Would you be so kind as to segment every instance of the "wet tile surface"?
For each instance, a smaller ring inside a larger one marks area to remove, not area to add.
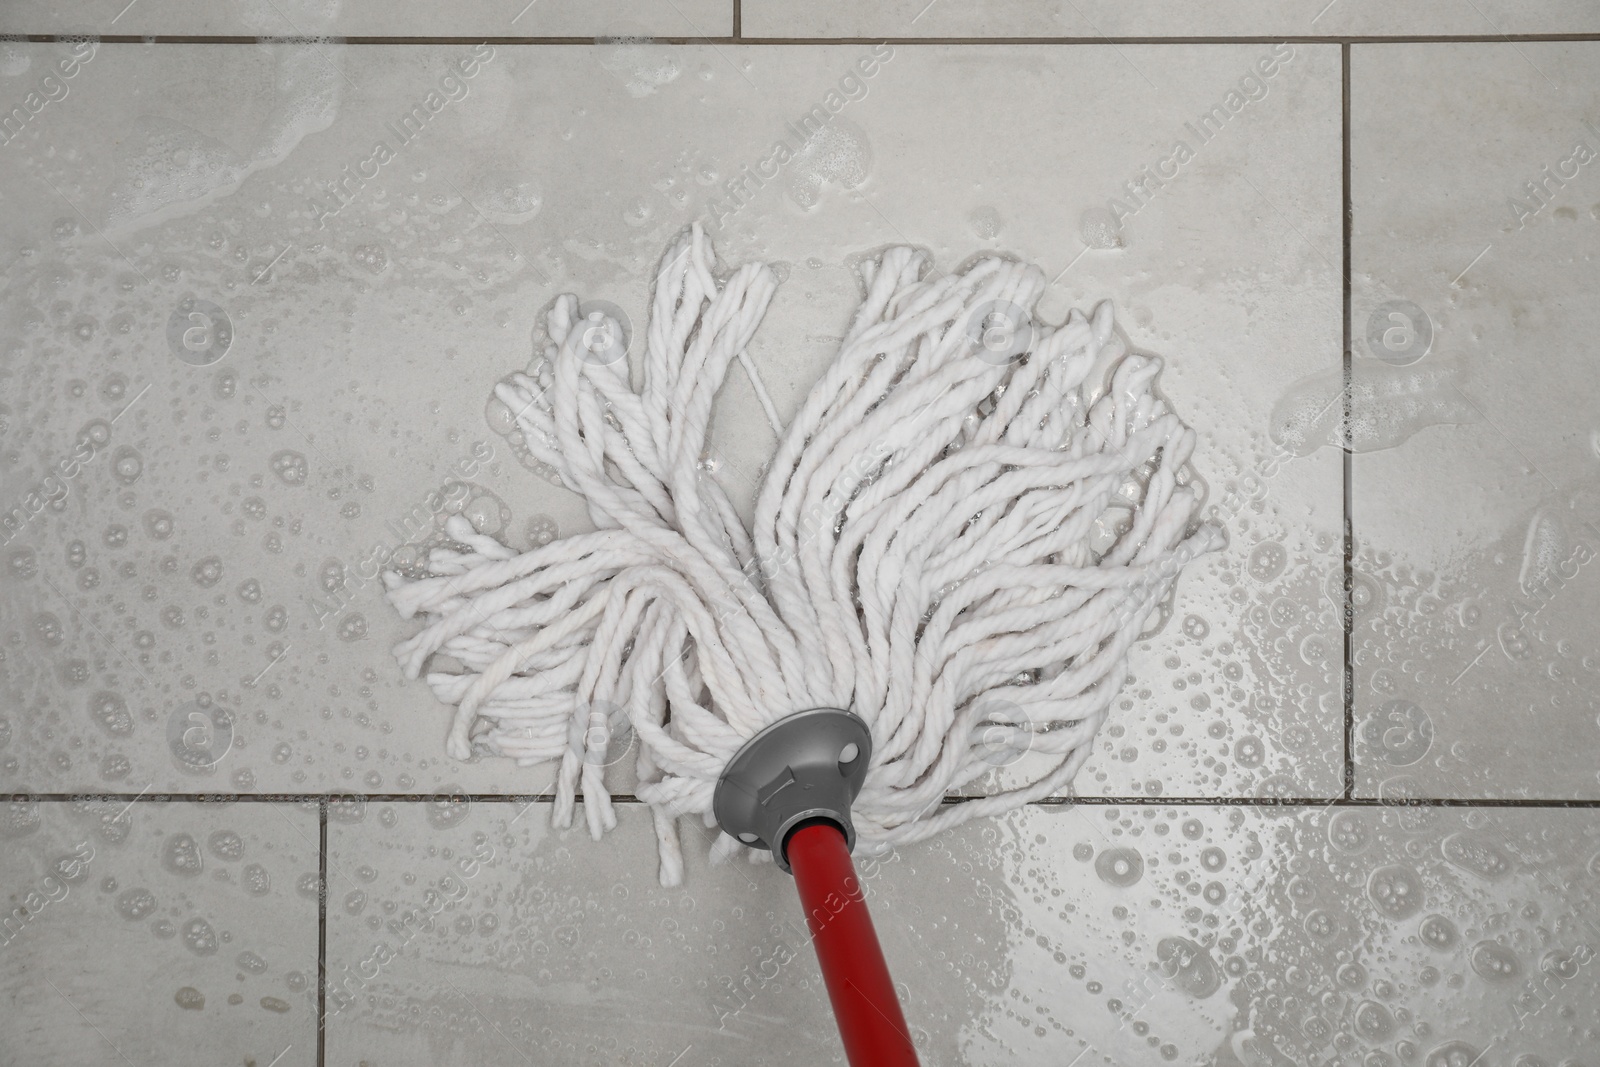
[[[8,800],[0,804],[0,895],[4,918],[0,941],[0,1061],[10,1063],[173,1065],[249,1064],[301,1067],[318,1063],[317,1018],[319,825],[316,805],[133,803],[122,801],[34,803]]]
[[[1103,37],[1421,35],[1498,35],[1522,33],[1595,33],[1600,25],[1594,5],[1575,1],[1530,5],[1507,2],[1385,4],[1369,0],[1313,0],[1279,4],[1264,0],[1231,0],[1223,4],[1197,5],[1165,0],[1118,3],[1113,0],[977,0],[895,0],[870,6],[834,0],[805,5],[784,4],[779,0],[743,0],[743,27],[746,37],[1061,37],[1095,39]]]
[[[1152,1064],[1416,1063],[1444,1067],[1493,1049],[1485,1064],[1558,1063],[1600,1038],[1595,979],[1594,874],[1600,829],[1590,812],[1357,808],[1259,809],[1154,806],[1032,808],[861,864],[863,882],[925,1064],[1057,1063]],[[685,887],[666,891],[654,883],[654,844],[644,811],[626,805],[614,836],[600,843],[544,825],[546,809],[477,804],[450,826],[415,807],[369,810],[366,823],[333,826],[330,841],[330,1013],[327,1062],[626,1064],[841,1062],[790,881],[772,865],[707,867],[692,845]]]
[[[720,37],[732,32],[732,6],[720,0],[466,0],[446,6],[412,2],[386,3],[375,0],[253,0],[217,5],[197,0],[143,0],[80,4],[48,0],[13,0],[0,14],[0,33],[117,34],[194,36],[355,37],[649,37]]]
[[[560,290],[643,312],[648,276],[667,241],[692,218],[707,221],[727,261],[776,260],[788,274],[752,350],[782,415],[791,414],[828,360],[858,296],[850,258],[895,241],[925,245],[944,269],[991,247],[1037,261],[1055,281],[1040,306],[1048,319],[1113,298],[1131,344],[1167,359],[1162,385],[1200,436],[1196,457],[1232,546],[1184,573],[1164,629],[1132,655],[1133,686],[1078,788],[1107,793],[1326,795],[1339,784],[1339,461],[1329,451],[1281,465],[1239,493],[1231,486],[1262,468],[1272,404],[1296,379],[1338,370],[1338,51],[1331,46],[829,49],[602,48],[33,45],[18,85],[63,61],[76,64],[71,93],[38,113],[0,157],[20,212],[7,217],[12,496],[46,488],[6,551],[7,684],[14,708],[0,783],[33,790],[100,788],[533,792],[550,783],[548,769],[442,759],[446,711],[421,684],[403,683],[388,649],[416,628],[390,611],[374,578],[455,509],[514,545],[589,527],[580,500],[530,472],[484,418],[493,383],[530,362],[536,314]],[[730,386],[712,438],[730,494],[746,510],[772,436],[742,379]],[[835,97],[849,104],[829,124],[828,145],[768,182],[749,178],[793,119]],[[994,144],[989,119],[1023,84],[1034,103],[1010,144]],[[1086,247],[1084,215],[1128,209],[1116,251]],[[987,151],[954,157],[920,132],[936,121]],[[1177,175],[1129,206],[1127,183],[1169,163]],[[1238,95],[1240,79],[1265,62],[1274,72],[1254,101]],[[1203,144],[1188,100],[1219,102]],[[939,97],[952,85],[974,106],[945,114]]]
[[[661,889],[648,812],[624,800],[609,839],[550,827],[549,768],[443,756],[448,710],[389,651],[417,628],[388,608],[376,579],[456,513],[518,548],[591,527],[583,507],[498,431],[491,387],[534,357],[538,317],[560,291],[613,303],[637,337],[660,251],[692,219],[707,225],[726,264],[771,260],[784,280],[751,350],[781,415],[790,416],[831,356],[860,292],[853,264],[891,242],[924,246],[942,270],[996,248],[1038,263],[1053,280],[1039,308],[1051,322],[1110,297],[1129,343],[1166,360],[1160,388],[1200,436],[1195,459],[1230,547],[1186,570],[1157,630],[1132,650],[1128,683],[1074,789],[1123,801],[1032,807],[857,862],[925,1064],[1582,1067],[1599,1047],[1600,818],[1592,807],[1448,807],[1424,798],[1595,797],[1596,416],[1587,355],[1595,328],[1600,43],[1358,44],[1349,49],[1353,383],[1343,437],[1341,49],[1336,44],[665,46],[640,38],[730,33],[727,4],[198,5],[144,0],[123,9],[8,4],[0,32],[607,37],[595,46],[0,43],[0,500],[12,519],[0,538],[0,790],[52,796],[0,801],[0,1062],[252,1065],[842,1063],[790,879],[770,865],[709,865],[712,830],[685,825],[686,885]],[[788,8],[748,0],[745,35],[1004,36],[1594,33],[1592,5],[1085,6],[1000,3]],[[718,476],[746,515],[772,438],[746,381],[734,377],[718,409],[711,450]],[[1354,749],[1342,743],[1344,445],[1350,445]],[[193,804],[164,792],[309,794],[313,799]],[[635,738],[619,736],[607,784],[629,794]],[[809,118],[825,132],[773,170],[774,148]],[[433,801],[381,795],[327,801],[324,893],[317,794],[438,794]],[[1027,771],[1006,752],[986,788]],[[1358,799],[1335,802],[1349,755]]]
[[[1352,479],[1357,581],[1355,692],[1362,790],[1402,795],[1588,797],[1600,795],[1594,762],[1600,642],[1593,609],[1599,588],[1592,563],[1600,549],[1600,447],[1590,341],[1600,324],[1592,295],[1600,285],[1600,184],[1594,174],[1600,141],[1600,45],[1532,43],[1509,49],[1468,45],[1358,47],[1353,56],[1354,335],[1357,343]]]

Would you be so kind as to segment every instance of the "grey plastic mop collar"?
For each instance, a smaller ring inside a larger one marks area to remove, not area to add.
[[[871,753],[871,733],[863,720],[849,711],[832,708],[817,708],[785,716],[751,737],[728,763],[713,794],[713,813],[722,829],[750,847],[771,850],[783,871],[791,870],[782,846],[789,832],[808,819],[825,819],[839,824],[845,835],[848,848],[854,849],[855,835],[849,811],[864,782]]]

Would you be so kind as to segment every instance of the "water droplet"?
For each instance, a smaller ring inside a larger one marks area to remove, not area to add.
[[[1442,855],[1449,863],[1489,881],[1497,881],[1511,872],[1513,864],[1509,856],[1494,842],[1482,836],[1466,832],[1449,835],[1441,842],[1440,849]]]
[[[1258,543],[1251,552],[1246,567],[1247,572],[1257,581],[1267,582],[1279,576],[1286,568],[1288,557],[1284,547],[1276,541]]]
[[[306,483],[308,476],[308,464],[305,456],[292,450],[280,450],[271,457],[270,465],[273,472],[284,485],[298,486]]]
[[[271,891],[271,878],[266,869],[259,864],[250,864],[245,867],[242,873],[241,880],[246,892],[254,896],[263,896]]]
[[[1418,911],[1423,905],[1424,891],[1416,871],[1402,865],[1395,864],[1378,867],[1369,877],[1366,893],[1376,909],[1384,915],[1392,919],[1404,919]]]
[[[157,906],[157,899],[149,890],[141,887],[135,887],[124,891],[117,899],[115,907],[119,915],[126,920],[133,921],[143,920],[153,913]]]
[[[1239,739],[1234,746],[1234,760],[1240,767],[1251,768],[1258,767],[1264,762],[1265,754],[1265,745],[1261,739],[1252,735],[1248,735]]]
[[[218,948],[218,938],[214,929],[204,918],[196,917],[189,920],[183,927],[183,942],[188,949],[197,955],[204,956],[215,954]]]
[[[1343,811],[1335,814],[1329,822],[1328,833],[1329,839],[1334,847],[1347,854],[1355,854],[1364,851],[1370,843],[1370,835],[1358,812],[1351,811]]]
[[[214,585],[221,579],[223,572],[223,565],[219,556],[211,556],[198,561],[191,569],[190,574],[193,581],[202,588],[208,588]]]
[[[351,254],[355,262],[374,275],[382,273],[388,265],[390,260],[387,252],[381,245],[373,244],[364,244],[354,248]]]
[[[1361,1035],[1371,1041],[1380,1041],[1389,1036],[1395,1029],[1395,1019],[1386,1007],[1371,1000],[1364,1000],[1356,1009],[1354,1016],[1356,1028]]]
[[[1221,984],[1221,974],[1207,951],[1194,941],[1179,937],[1170,937],[1157,942],[1157,956],[1162,974],[1169,978],[1183,991],[1198,999],[1203,999],[1215,993]]]
[[[90,717],[109,735],[116,738],[128,737],[134,731],[133,719],[124,698],[114,692],[102,691],[91,697],[88,708]]]
[[[176,874],[187,876],[195,876],[201,873],[203,866],[203,857],[195,839],[189,833],[178,833],[169,837],[163,850],[162,864],[166,869]]]
[[[536,547],[542,547],[551,543],[559,538],[559,529],[555,520],[545,515],[535,515],[528,520],[527,527],[527,536],[531,544]]]
[[[432,798],[424,805],[429,823],[436,829],[447,829],[457,825],[464,821],[470,812],[471,805],[469,797],[457,787],[447,787],[441,791],[441,795]]]
[[[1123,847],[1103,850],[1095,860],[1095,869],[1098,876],[1108,884],[1121,887],[1129,887],[1139,882],[1142,877],[1145,865],[1141,855],[1136,849]]]
[[[117,481],[124,485],[131,485],[137,482],[143,471],[143,459],[138,451],[128,446],[121,446],[114,455],[112,466],[113,474]]]
[[[1430,948],[1442,951],[1447,951],[1453,948],[1459,940],[1459,933],[1454,923],[1444,915],[1432,914],[1423,919],[1418,928],[1418,935],[1422,942]]]
[[[208,849],[218,858],[228,861],[237,861],[242,858],[245,850],[245,845],[241,835],[231,830],[224,829],[215,831],[207,838]]]
[[[1494,982],[1506,981],[1516,976],[1521,970],[1517,957],[1511,950],[1494,941],[1485,940],[1477,943],[1470,952],[1469,961],[1474,971],[1486,980]]]

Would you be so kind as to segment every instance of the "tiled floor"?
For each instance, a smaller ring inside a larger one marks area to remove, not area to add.
[[[1445,796],[1600,797],[1595,748],[1600,740],[1595,558],[1600,547],[1600,428],[1591,340],[1600,328],[1600,158],[1600,44],[1451,45],[1449,49],[1388,45],[1354,50],[1351,122],[1379,144],[1406,144],[1405,152],[1354,154],[1353,314],[1359,373],[1372,374],[1373,433],[1355,442],[1352,480],[1357,582],[1372,599],[1357,611],[1354,702],[1358,718],[1432,731],[1433,751],[1416,762],[1379,743],[1362,763],[1362,792],[1391,788]],[[1366,349],[1365,324],[1393,300],[1425,308],[1436,333],[1430,352],[1416,363],[1390,367]],[[1484,114],[1503,116],[1475,145],[1462,141],[1439,118],[1462,109]],[[1398,114],[1394,99],[1411,100],[1414,114]],[[1396,410],[1397,386],[1412,408]]]
[[[701,830],[683,890],[658,887],[646,813],[629,802],[607,841],[549,828],[549,771],[444,757],[445,712],[422,684],[402,682],[388,649],[412,630],[383,603],[371,567],[431,526],[433,490],[515,545],[588,528],[581,503],[528,468],[485,412],[493,383],[529,363],[537,314],[559,291],[612,301],[640,323],[655,258],[681,226],[705,220],[726,262],[779,261],[785,278],[752,353],[785,416],[828,362],[856,296],[853,259],[891,242],[923,245],[947,269],[986,249],[1007,249],[1047,270],[1046,318],[1111,297],[1131,343],[1166,359],[1161,388],[1201,437],[1195,459],[1231,546],[1183,575],[1164,628],[1135,649],[1130,681],[1068,803],[1042,804],[870,863],[872,903],[926,1063],[1529,1066],[1596,1062],[1597,713],[1600,396],[1589,373],[1600,286],[1600,22],[1592,4],[1172,4],[656,2],[63,4],[18,0],[1,12],[0,94],[0,501],[25,519],[0,548],[0,791],[0,1062],[324,1064],[729,1064],[841,1061],[786,878],[770,867],[706,866]],[[743,508],[773,438],[738,378],[716,417],[720,475]],[[827,134],[772,180],[751,176],[794,120],[828,108]],[[1121,248],[1089,248],[1085,228],[1121,204]],[[1193,156],[1157,184],[1179,141]]]
[[[319,804],[152,802],[86,798],[70,801],[9,800],[0,821],[0,871],[7,893],[0,971],[5,1023],[0,1026],[0,1059],[7,1063],[138,1064],[312,1064],[318,1062],[319,886]]]

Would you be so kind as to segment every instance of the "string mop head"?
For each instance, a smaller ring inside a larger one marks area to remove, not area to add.
[[[1037,267],[991,256],[956,274],[933,273],[921,251],[894,246],[860,265],[865,294],[832,363],[784,429],[746,352],[779,282],[764,263],[718,274],[711,244],[697,224],[668,248],[657,273],[641,367],[621,358],[615,321],[578,318],[576,297],[560,296],[547,314],[544,360],[496,387],[528,449],[585,501],[595,529],[520,554],[454,515],[420,575],[384,574],[390,603],[424,627],[394,650],[407,677],[417,678],[440,652],[461,668],[425,674],[438,700],[455,707],[446,749],[457,760],[490,753],[530,765],[559,759],[552,819],[570,826],[578,798],[596,839],[617,821],[605,779],[606,749],[620,727],[638,738],[636,794],[653,812],[663,885],[682,882],[677,818],[697,814],[711,827],[718,780],[751,737],[788,715],[820,708],[847,709],[865,726],[865,771],[852,807],[854,841],[869,851],[922,839],[969,819],[1000,813],[1063,791],[1083,763],[1125,675],[1129,648],[1151,627],[1183,564],[1224,544],[1222,530],[1199,519],[1204,489],[1189,464],[1196,438],[1155,388],[1160,360],[1131,351],[1115,331],[1109,302],[1053,328],[1033,315],[1046,280]],[[744,367],[779,438],[747,528],[704,458],[713,403],[736,360]],[[961,803],[941,802],[1020,753],[1001,789]],[[724,860],[745,846],[723,833],[711,851]]]

